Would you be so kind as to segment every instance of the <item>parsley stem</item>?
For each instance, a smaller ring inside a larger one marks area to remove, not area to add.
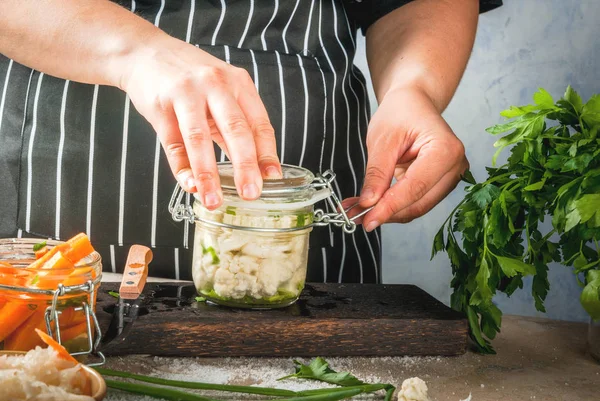
[[[498,180],[499,179],[506,177],[511,177],[509,176],[514,175],[523,172],[523,170],[515,170],[517,171],[512,171],[495,176],[492,177],[483,183],[483,185],[486,185],[494,182]]]
[[[331,390],[335,390],[327,393],[317,394],[305,396],[298,396],[290,398],[286,398],[276,399],[279,401],[336,401],[354,397],[359,394],[364,393],[363,389],[359,388],[354,388],[350,389],[342,387],[341,390],[335,389],[328,389]]]
[[[279,396],[294,396],[298,394],[290,390],[268,388],[252,386],[240,386],[219,384],[195,382],[171,380],[119,371],[97,367],[96,370],[103,375],[108,376],[127,378],[149,383],[182,388],[220,391],[240,393]]]
[[[363,393],[368,393],[380,390],[386,390],[393,386],[386,384],[379,383],[375,384],[368,384],[364,385],[348,386],[333,388],[326,388],[311,390],[300,391],[296,393],[301,396],[306,396],[320,394],[326,394],[332,392],[337,392],[346,390],[357,389],[361,389]]]
[[[145,385],[136,383],[123,382],[109,379],[105,379],[106,384],[110,388],[116,389],[136,394],[150,396],[150,397],[175,401],[215,401],[217,400],[205,397],[199,395],[161,387]]]

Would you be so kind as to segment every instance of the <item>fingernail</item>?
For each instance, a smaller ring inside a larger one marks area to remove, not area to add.
[[[277,179],[282,177],[281,174],[277,168],[273,166],[271,166],[266,168],[266,172],[267,178],[276,179]]]
[[[376,229],[380,224],[378,221],[371,221],[366,227],[366,231],[369,232],[370,232]]]
[[[249,199],[254,199],[258,198],[259,194],[258,192],[258,188],[256,184],[245,184],[243,188],[242,193],[243,197]]]
[[[196,189],[196,186],[195,181],[193,177],[189,177],[186,182],[187,182],[188,190],[191,191]]]
[[[178,173],[176,177],[179,183],[185,190],[189,190],[195,187],[195,183],[191,169],[187,168],[182,170]]]
[[[370,188],[365,188],[362,192],[360,197],[360,201],[362,202],[371,200],[375,195],[374,194],[373,190]]]
[[[215,193],[209,193],[205,195],[205,206],[208,207],[214,207],[218,205],[220,201],[220,197]]]

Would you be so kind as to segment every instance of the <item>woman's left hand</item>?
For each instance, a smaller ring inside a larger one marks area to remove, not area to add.
[[[387,92],[370,123],[367,136],[368,161],[364,185],[359,198],[350,198],[343,201],[345,209],[359,201],[359,207],[353,208],[349,215],[354,216],[372,205],[376,206],[361,219],[367,231],[371,231],[382,224],[392,222],[406,223],[427,213],[454,189],[469,166],[463,145],[442,117],[430,98],[425,92],[417,88],[397,88]],[[397,180],[390,188],[393,177]]]

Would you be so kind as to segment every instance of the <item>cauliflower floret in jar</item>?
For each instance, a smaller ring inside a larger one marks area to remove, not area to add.
[[[235,274],[235,276],[237,283],[234,289],[234,294],[238,295],[233,298],[242,298],[247,295],[251,293],[256,287],[257,277],[252,275],[241,272]]]
[[[221,252],[230,252],[234,251],[237,252],[251,241],[251,237],[242,235],[235,233],[229,235],[220,237],[219,242],[219,248]]]
[[[292,277],[293,272],[291,269],[292,266],[286,261],[280,260],[265,259],[262,263],[257,278],[258,278],[258,282],[263,288],[263,293],[265,297],[269,297],[275,295],[279,289],[281,285]]]
[[[246,255],[243,255],[239,256],[239,264],[242,272],[252,275],[256,275],[259,269],[259,259],[255,258]]]
[[[214,278],[214,289],[217,294],[222,297],[233,297],[234,288],[236,284],[235,275],[227,268],[220,267],[216,272]]]

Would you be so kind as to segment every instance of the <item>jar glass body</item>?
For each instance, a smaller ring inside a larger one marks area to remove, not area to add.
[[[56,298],[56,308],[61,343],[71,353],[82,352],[89,348],[88,328],[92,335],[92,343],[95,332],[92,319],[88,320],[85,310],[85,304],[91,312],[95,312],[96,298],[101,279],[102,265],[100,255],[95,252],[85,258],[72,269],[36,269],[26,268],[36,259],[32,246],[40,240],[26,239],[1,239],[0,244],[0,286],[0,331],[0,350],[27,351],[43,344],[35,332],[36,328],[48,333],[48,324],[53,335],[57,333],[56,320],[49,319],[52,309],[54,294],[60,283],[69,290]],[[49,249],[62,243],[58,241],[46,241]],[[95,283],[93,290],[84,288],[89,281]]]
[[[252,208],[251,204],[244,207],[227,206],[227,202],[220,208],[210,212],[195,200],[194,207],[194,214],[201,219],[196,220],[194,241],[192,275],[198,293],[209,301],[222,305],[245,308],[276,308],[291,305],[297,300],[305,284],[307,267],[309,236],[313,219],[313,205],[284,210]],[[283,229],[296,229],[293,231],[279,231],[267,232],[248,230],[248,228]],[[221,225],[210,224],[211,221]]]

